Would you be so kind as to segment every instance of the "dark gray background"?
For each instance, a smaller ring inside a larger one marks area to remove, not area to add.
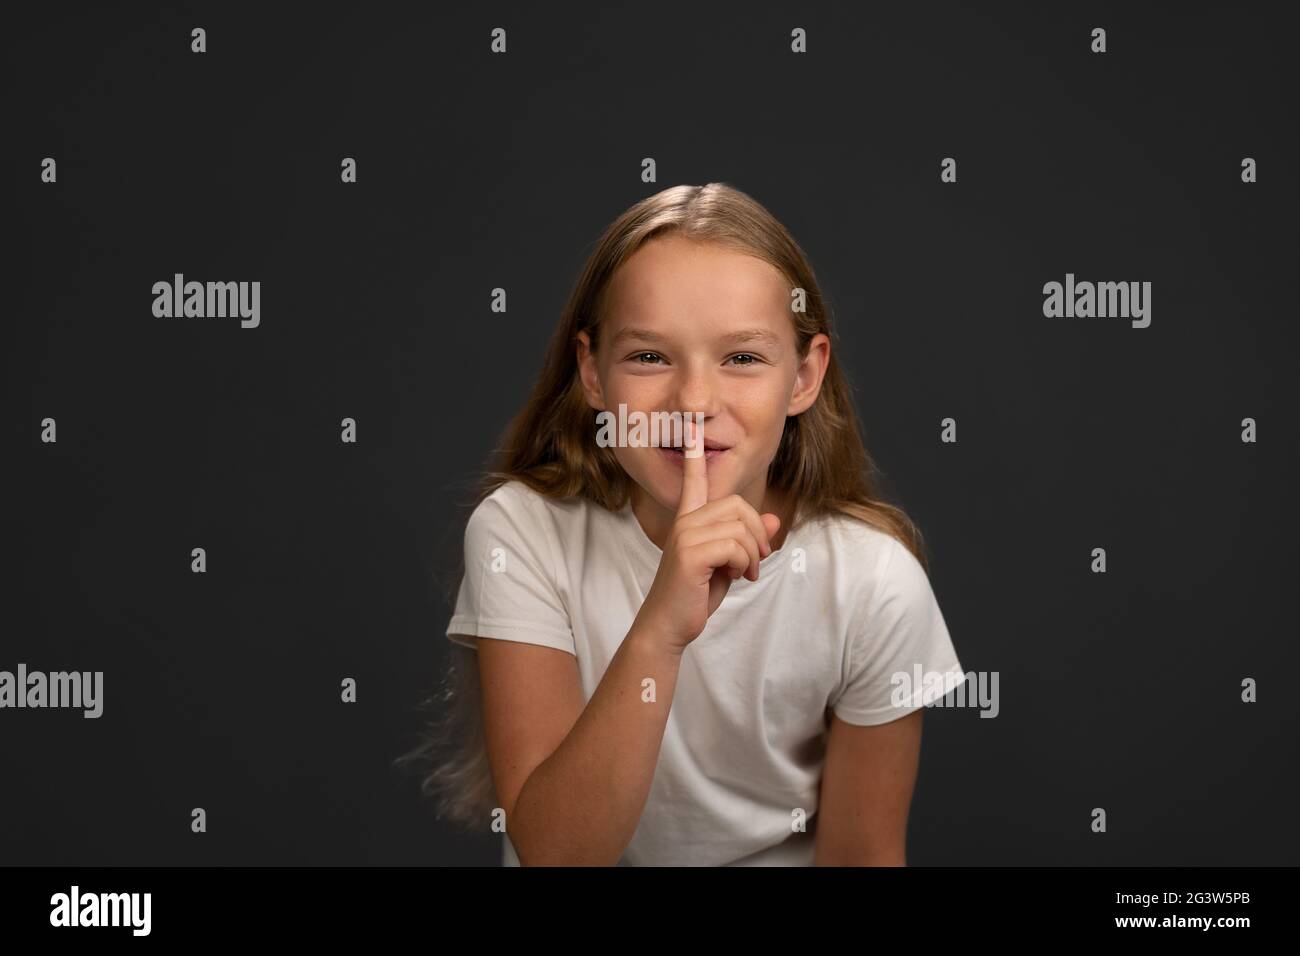
[[[474,476],[526,395],[575,274],[604,225],[635,200],[673,184],[727,181],[765,203],[805,247],[831,301],[870,450],[930,543],[933,585],[965,667],[1001,673],[1001,716],[954,710],[928,713],[909,846],[912,864],[1276,864],[1297,862],[1294,568],[1296,161],[1293,34],[1261,10],[1080,4],[965,10],[957,5],[619,4],[302,8],[185,4],[155,10],[6,13],[4,182],[10,191],[4,405],[5,603],[0,669],[104,670],[106,711],[0,711],[0,862],[30,864],[497,864],[500,839],[438,824],[392,759],[415,743],[419,702],[442,670],[464,511]],[[1153,321],[1043,318],[1041,286],[1070,271],[1082,280],[1152,281]],[[261,280],[263,320],[153,318],[151,285],[178,272],[197,280]],[[508,55],[487,52],[494,26],[508,29]],[[338,442],[342,417],[358,419],[359,444]],[[359,183],[339,183],[342,157],[358,158]],[[809,30],[809,54],[788,52],[794,26]],[[957,418],[959,444],[939,443],[939,421]],[[958,184],[938,182],[942,157],[958,159]],[[1109,53],[1088,52],[1092,27],[1107,28]],[[338,702],[344,676],[359,680],[358,704]],[[58,419],[58,445],[38,441],[43,417]],[[1240,183],[1241,157],[1258,160],[1260,182]],[[58,184],[39,182],[42,157],[58,159]],[[1090,550],[1106,547],[1109,573],[1090,574]],[[488,311],[493,287],[508,289],[509,313]],[[1244,676],[1259,680],[1259,703],[1239,702]],[[208,30],[208,53],[189,53],[192,27]],[[1258,445],[1238,440],[1245,416],[1259,421]],[[208,549],[208,574],[189,572],[194,546]],[[194,806],[207,808],[208,834],[189,832]],[[1095,806],[1107,808],[1109,833],[1089,832]],[[658,183],[639,181],[644,156],[658,160]]]

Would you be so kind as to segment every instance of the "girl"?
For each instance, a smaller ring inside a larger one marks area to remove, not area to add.
[[[447,734],[462,747],[424,779],[425,793],[441,792],[443,814],[479,827],[505,828],[504,862],[510,865],[904,865],[907,816],[917,771],[923,709],[964,676],[931,587],[920,533],[902,511],[878,499],[874,464],[863,446],[846,381],[831,348],[831,322],[810,265],[782,225],[756,201],[731,186],[671,187],[632,206],[605,231],[575,287],[530,400],[509,428],[498,469],[489,473],[464,534],[464,573],[447,635],[462,658]],[[621,408],[645,414],[679,412],[690,422],[680,447],[608,447],[596,441],[598,414]],[[942,675],[941,683],[909,688],[913,672]]]

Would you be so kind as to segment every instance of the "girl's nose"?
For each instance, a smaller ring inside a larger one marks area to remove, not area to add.
[[[691,414],[702,413],[708,419],[716,413],[716,404],[719,398],[718,384],[709,372],[700,370],[684,372],[676,390],[676,398],[675,410]]]

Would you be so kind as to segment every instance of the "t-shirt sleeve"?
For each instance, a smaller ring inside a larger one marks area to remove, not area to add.
[[[961,683],[965,676],[925,570],[907,547],[891,537],[869,598],[854,620],[848,639],[846,678],[832,711],[845,722],[858,725],[873,725],[889,723],[945,696]]]
[[[468,520],[464,536],[464,570],[453,615],[446,631],[449,640],[474,648],[481,637],[544,645],[577,654],[568,613],[554,581],[558,565],[554,550],[554,531],[536,503],[528,500],[525,492],[505,487],[479,503]]]

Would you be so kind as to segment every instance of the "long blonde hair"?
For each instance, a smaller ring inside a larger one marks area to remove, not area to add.
[[[696,241],[722,245],[769,262],[795,287],[805,290],[805,312],[791,311],[800,356],[806,356],[811,338],[824,332],[833,342],[820,394],[806,412],[786,419],[783,437],[768,472],[768,486],[787,494],[798,507],[792,527],[822,515],[844,514],[898,538],[928,571],[929,565],[921,532],[901,509],[880,499],[879,471],[864,445],[847,382],[838,362],[829,310],[803,251],[775,217],[747,194],[721,182],[702,186],[673,186],[635,203],[608,226],[589,257],[567,303],[530,398],[506,430],[493,467],[481,475],[475,505],[507,481],[517,480],[551,499],[581,496],[607,509],[619,510],[628,502],[633,484],[609,448],[596,445],[597,412],[587,404],[579,379],[576,352],[577,334],[586,331],[596,349],[611,277],[648,240],[671,232]],[[446,705],[441,725],[429,725],[421,746],[397,759],[399,764],[427,763],[429,767],[420,784],[423,795],[437,798],[439,815],[481,830],[489,822],[495,798],[485,745],[475,650],[452,643],[452,659],[442,691],[426,700],[425,706]]]

